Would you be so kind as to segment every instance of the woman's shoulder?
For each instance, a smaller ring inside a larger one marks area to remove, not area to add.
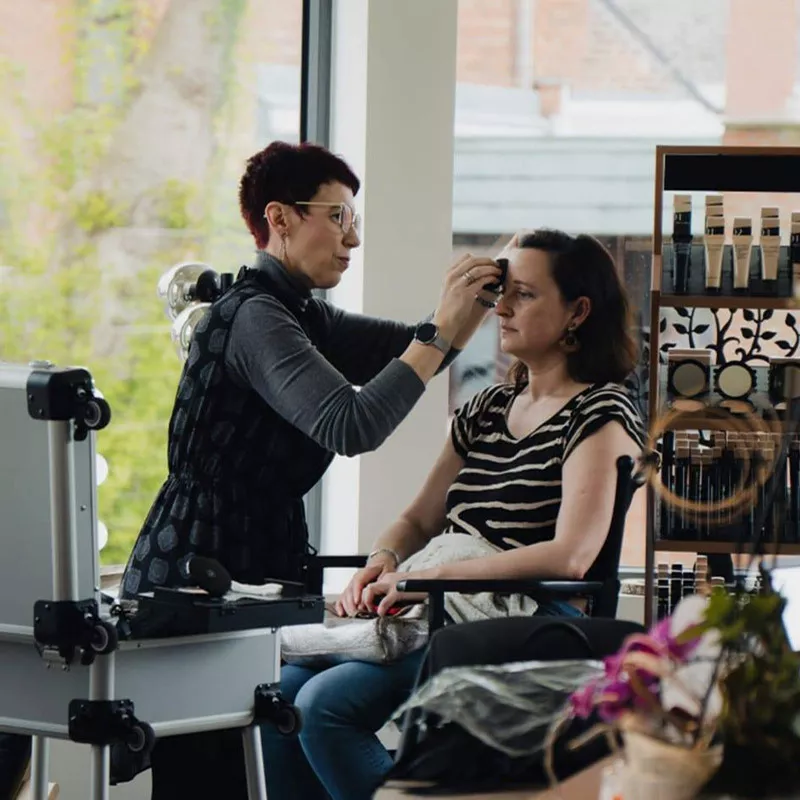
[[[617,383],[610,382],[592,385],[581,394],[576,409],[577,417],[584,422],[577,423],[580,427],[592,420],[597,420],[601,422],[614,420],[620,422],[631,435],[641,444],[644,439],[644,424],[638,406],[625,386]]]

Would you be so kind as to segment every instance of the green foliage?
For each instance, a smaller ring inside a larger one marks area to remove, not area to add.
[[[95,192],[81,198],[76,205],[74,212],[75,223],[86,233],[93,234],[109,228],[118,227],[123,224],[124,216],[120,209],[115,208],[109,197],[102,192]]]
[[[104,191],[84,191],[83,184],[99,165],[124,117],[128,100],[139,84],[137,70],[148,47],[135,33],[149,7],[129,0],[77,0],[64,6],[64,21],[75,43],[71,57],[77,103],[65,113],[34,112],[27,103],[22,69],[0,55],[0,103],[6,112],[0,121],[0,359],[16,363],[41,357],[62,365],[87,366],[112,409],[112,424],[98,435],[98,451],[109,461],[109,476],[98,492],[99,516],[109,529],[109,543],[102,553],[103,563],[123,563],[166,474],[166,433],[181,364],[170,342],[170,324],[154,292],[159,276],[174,262],[191,259],[207,260],[207,244],[216,232],[202,199],[210,188],[166,178],[151,198],[162,233],[155,237],[160,244],[132,262],[119,259],[115,237],[125,235],[130,213]],[[234,41],[236,26],[230,23],[225,33]],[[225,0],[235,4],[240,12],[245,0]]]
[[[158,217],[164,227],[175,229],[189,228],[192,223],[192,208],[198,195],[197,189],[189,183],[169,179],[160,186],[160,195],[157,199],[158,211]]]
[[[762,796],[770,771],[791,784],[800,778],[800,657],[789,648],[782,621],[785,599],[771,590],[758,595],[730,594],[718,588],[711,596],[703,627],[717,630],[722,644],[721,685],[724,706],[719,728],[727,750],[721,776],[747,796]],[[757,763],[760,759],[768,770],[752,787],[746,785],[752,776],[738,762],[743,751],[748,753],[747,763]]]

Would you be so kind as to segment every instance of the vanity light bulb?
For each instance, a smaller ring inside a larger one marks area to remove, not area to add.
[[[101,520],[97,520],[97,542],[98,550],[102,551],[107,544],[109,535],[107,527]]]
[[[109,469],[107,461],[103,455],[96,453],[96,485],[99,487],[104,483],[108,476]]]

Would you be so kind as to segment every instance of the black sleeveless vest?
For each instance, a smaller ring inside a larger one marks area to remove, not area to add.
[[[234,580],[257,584],[272,579],[301,580],[308,549],[303,496],[321,478],[334,456],[276,413],[253,389],[239,387],[227,373],[224,362],[229,333],[238,308],[248,299],[263,293],[274,295],[295,316],[311,340],[315,341],[315,307],[263,269],[250,269],[213,305],[197,326],[179,384],[169,427],[168,454],[169,474],[150,511],[133,550],[123,578],[122,593],[125,597],[160,586],[186,585],[188,560],[195,554],[216,558],[229,570]]]

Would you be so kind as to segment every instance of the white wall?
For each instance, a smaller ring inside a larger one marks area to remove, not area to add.
[[[357,202],[364,214],[364,241],[340,287],[331,293],[333,302],[346,309],[411,322],[419,321],[434,309],[443,276],[452,259],[452,205],[457,13],[457,0],[380,0],[348,0],[335,5],[333,112],[331,149],[345,157],[364,180]],[[328,553],[368,552],[374,540],[412,499],[443,445],[446,434],[447,408],[447,376],[436,377],[413,412],[376,452],[352,459],[338,458],[324,478],[322,549]]]

